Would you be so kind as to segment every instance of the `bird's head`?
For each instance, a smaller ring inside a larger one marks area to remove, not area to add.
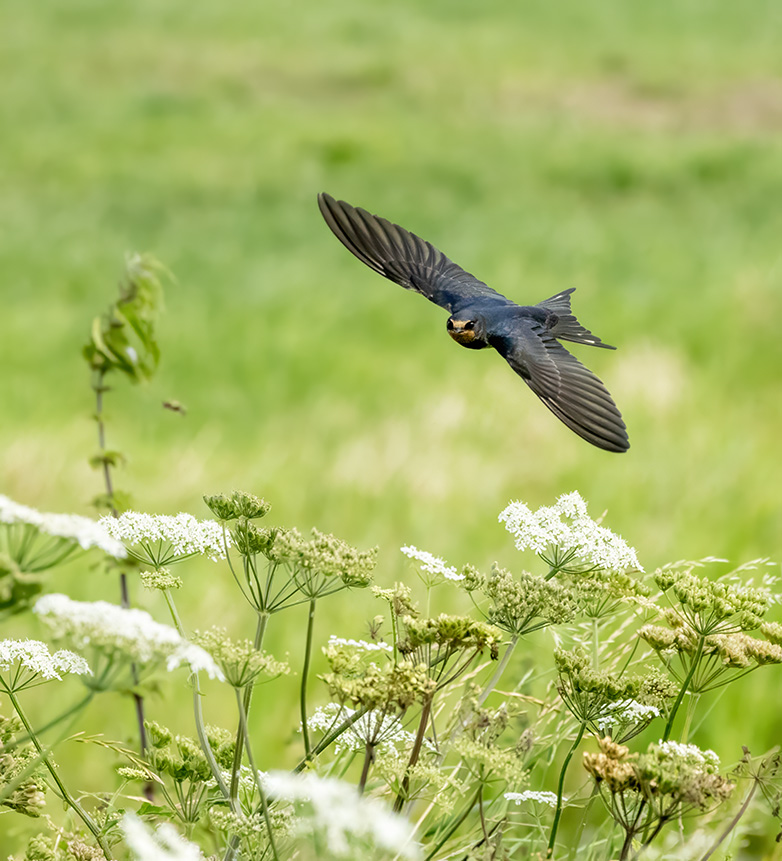
[[[487,346],[485,335],[486,334],[484,321],[479,317],[472,316],[466,319],[464,317],[450,316],[447,322],[447,330],[449,335],[458,343],[465,347],[476,348]]]

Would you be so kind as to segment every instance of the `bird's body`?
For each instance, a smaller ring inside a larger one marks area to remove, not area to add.
[[[428,242],[393,223],[321,193],[318,198],[321,214],[338,239],[359,259],[375,271],[402,286],[420,293],[449,312],[447,331],[456,342],[469,349],[495,348],[555,415],[577,434],[597,447],[614,452],[625,452],[629,446],[626,429],[620,413],[603,384],[559,342],[564,341],[612,349],[579,323],[570,309],[571,288],[535,305],[520,307],[457,265]]]

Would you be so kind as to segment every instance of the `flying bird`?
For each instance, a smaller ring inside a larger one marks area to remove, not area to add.
[[[626,426],[616,405],[601,381],[562,345],[563,341],[615,350],[581,325],[571,311],[571,296],[575,288],[567,289],[535,305],[521,306],[511,301],[457,265],[431,244],[392,222],[322,193],[318,197],[319,208],[329,228],[348,250],[371,269],[407,289],[414,290],[449,312],[446,331],[457,343],[469,349],[494,348],[542,401],[567,427],[596,447],[612,452],[623,452],[630,448]]]

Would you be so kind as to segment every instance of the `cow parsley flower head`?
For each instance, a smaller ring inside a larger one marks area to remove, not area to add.
[[[464,575],[457,572],[456,568],[448,565],[443,559],[423,550],[421,550],[411,545],[407,545],[400,548],[401,552],[410,558],[418,562],[421,570],[426,573],[437,576],[439,575],[449,580],[458,581],[464,579]]]
[[[125,609],[104,601],[88,602],[75,601],[62,594],[48,594],[37,601],[33,609],[58,637],[66,637],[80,648],[91,646],[110,657],[124,656],[141,665],[164,662],[169,671],[187,663],[193,671],[203,670],[212,678],[223,680],[223,674],[211,656],[202,648],[186,641],[174,628],[157,622],[146,612],[138,609]]]
[[[164,515],[152,515],[140,512],[126,511],[118,517],[104,516],[99,522],[112,538],[124,543],[129,554],[140,561],[158,568],[195,555],[205,555],[214,560],[225,558],[225,545],[231,541],[217,522],[210,520],[200,521],[190,514],[182,513],[174,516]]]
[[[534,512],[523,502],[517,501],[511,503],[499,514],[499,519],[514,537],[516,546],[520,550],[531,549],[558,570],[608,570],[617,571],[632,570],[643,571],[634,549],[619,536],[589,517],[586,503],[577,491],[560,497],[554,506],[540,508]]]
[[[44,513],[16,502],[0,494],[0,523],[12,526],[32,527],[41,534],[41,538],[62,539],[70,544],[69,550],[78,545],[85,550],[95,547],[116,558],[123,558],[127,555],[124,546],[110,535],[101,523],[86,517],[72,514]],[[53,554],[59,558],[64,548],[52,546],[52,542],[48,542],[48,546],[39,548],[35,557]]]
[[[293,802],[297,812],[296,831],[301,836],[316,835],[325,842],[329,856],[342,857],[353,854],[356,848],[372,846],[393,853],[399,857],[413,859],[420,858],[420,846],[414,842],[412,826],[407,820],[390,812],[380,801],[360,795],[353,786],[334,778],[322,778],[313,773],[297,775],[286,772],[270,772],[264,781],[266,789],[273,798]]]
[[[326,649],[332,649],[341,646],[349,647],[360,651],[367,652],[378,651],[393,652],[392,646],[384,642],[370,642],[362,640],[348,639],[331,635],[328,642]]]
[[[699,766],[712,770],[717,770],[720,765],[719,757],[712,749],[702,750],[696,745],[671,741],[661,741],[655,747],[661,757],[679,760],[693,766]]]
[[[414,744],[415,736],[406,730],[398,716],[383,709],[371,709],[358,716],[354,709],[333,702],[317,708],[307,722],[309,729],[327,733],[349,720],[355,718],[351,724],[334,742],[337,753],[346,750],[353,752],[364,751],[369,744],[382,753],[384,749],[395,748],[399,746],[409,749]],[[428,738],[424,738],[423,745],[434,752],[435,748]]]
[[[546,804],[554,809],[557,805],[557,797],[555,793],[546,791],[541,791],[525,790],[521,792],[508,792],[504,793],[504,798],[509,801],[513,801],[517,805],[527,801],[531,801]]]
[[[623,699],[607,705],[605,714],[595,720],[596,725],[603,735],[610,734],[610,728],[617,724],[624,725],[639,723],[644,724],[661,715],[660,711],[656,706],[643,704],[634,699]]]
[[[120,826],[134,861],[203,861],[203,855],[198,847],[180,835],[170,823],[163,823],[154,830],[132,813],[126,813],[120,822]]]
[[[84,658],[68,650],[60,650],[52,654],[45,643],[35,640],[19,640],[5,639],[0,641],[0,670],[8,670],[15,666],[18,668],[12,687],[16,690],[53,679],[62,680],[62,675],[66,673],[81,675],[93,673]]]

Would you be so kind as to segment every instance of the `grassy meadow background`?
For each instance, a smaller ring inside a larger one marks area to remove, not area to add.
[[[109,445],[130,455],[119,481],[142,511],[207,515],[201,494],[246,488],[273,502],[272,522],[330,531],[360,546],[380,545],[380,582],[414,576],[398,547],[409,542],[459,564],[523,566],[496,514],[516,497],[536,507],[576,488],[634,546],[648,569],[672,560],[717,555],[738,563],[763,555],[782,560],[782,396],[782,4],[664,0],[651,4],[591,0],[381,3],[367,0],[238,3],[41,1],[0,5],[0,492],[44,510],[86,512],[101,483],[86,461],[96,448],[88,370],[79,353],[92,320],[113,298],[125,250],[153,251],[175,274],[160,327],[161,367],[150,386],[134,388],[119,380],[108,401]],[[554,418],[496,354],[461,350],[446,337],[443,311],[371,273],[339,245],[318,214],[315,197],[321,189],[386,216],[430,240],[460,264],[517,302],[533,303],[571,286],[579,319],[619,351],[574,350],[606,383],[626,417],[632,449],[619,457],[587,446]],[[776,686],[739,682],[692,739],[732,762],[746,743],[757,754],[779,741]],[[199,563],[185,571],[188,624],[246,626],[251,618],[230,590],[227,569]],[[377,607],[363,597],[334,599],[319,610],[319,633],[360,636]],[[51,587],[81,598],[116,598],[116,582],[75,563]],[[300,629],[292,616],[270,629],[270,648],[296,662]],[[130,706],[117,701],[114,738],[132,732]],[[291,742],[278,713],[262,729],[273,744]],[[137,592],[135,599],[164,619],[163,603]],[[106,710],[92,709],[90,729],[106,732]],[[36,635],[35,623],[23,617],[8,628]],[[186,417],[161,408],[171,398],[187,406]]]

